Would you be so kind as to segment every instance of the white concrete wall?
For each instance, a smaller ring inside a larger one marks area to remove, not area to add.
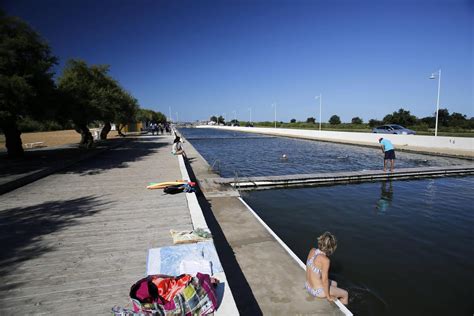
[[[246,132],[295,137],[356,144],[378,146],[378,138],[383,137],[389,139],[394,144],[397,149],[403,149],[426,152],[474,157],[474,138],[462,137],[455,137],[412,135],[398,135],[351,132],[321,131],[317,130],[290,129],[278,128],[244,127],[212,126],[198,126],[205,128],[214,128]]]

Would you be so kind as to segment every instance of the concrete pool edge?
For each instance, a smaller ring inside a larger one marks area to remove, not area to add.
[[[209,128],[249,133],[260,134],[303,139],[321,141],[376,148],[380,148],[378,142],[378,138],[383,137],[389,138],[395,146],[397,150],[416,153],[421,153],[447,157],[474,160],[474,138],[470,137],[424,136],[426,135],[403,135],[381,134],[353,132],[343,132],[277,128],[248,127],[211,126],[206,125],[201,125],[196,128]]]

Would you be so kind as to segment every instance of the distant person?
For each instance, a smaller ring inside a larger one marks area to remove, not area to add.
[[[318,238],[318,249],[312,248],[309,253],[306,263],[306,278],[305,287],[311,296],[322,298],[326,297],[327,301],[333,301],[338,298],[344,305],[348,305],[348,292],[345,290],[337,287],[337,282],[328,279],[328,275],[330,264],[329,256],[333,254],[337,247],[337,241],[334,235],[328,232],[326,232]]]
[[[184,155],[184,150],[182,146],[181,140],[179,136],[176,136],[174,141],[173,143],[172,150],[172,154],[177,155]]]
[[[281,158],[281,160],[285,161],[289,159],[288,158],[286,154],[283,154]]]
[[[387,167],[387,160],[391,161],[390,162],[390,171],[393,172],[394,170],[394,160],[396,160],[394,147],[390,140],[382,138],[379,138],[379,142],[381,145],[382,151],[384,154],[384,169],[382,170],[386,171]]]

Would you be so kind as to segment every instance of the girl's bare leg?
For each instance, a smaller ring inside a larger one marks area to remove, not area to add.
[[[347,305],[348,303],[348,293],[346,290],[339,288],[335,286],[331,286],[330,289],[330,295],[333,296],[337,297],[344,305]]]

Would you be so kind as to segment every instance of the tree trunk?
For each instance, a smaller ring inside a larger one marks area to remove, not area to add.
[[[117,131],[119,135],[119,136],[124,137],[126,136],[122,133],[122,130],[124,126],[125,125],[119,124],[117,126]]]
[[[16,122],[12,121],[13,122],[6,122],[3,128],[5,135],[6,142],[6,146],[9,158],[19,158],[24,156],[24,150],[22,146],[21,136],[20,138],[21,133],[17,127]]]
[[[76,131],[80,133],[81,135],[81,137],[80,146],[88,148],[91,148],[93,145],[94,141],[92,135],[87,126],[88,125],[82,124],[76,126]]]
[[[107,136],[111,129],[111,125],[110,122],[106,122],[104,126],[101,131],[100,135],[100,139],[102,140],[106,140],[107,138]]]

